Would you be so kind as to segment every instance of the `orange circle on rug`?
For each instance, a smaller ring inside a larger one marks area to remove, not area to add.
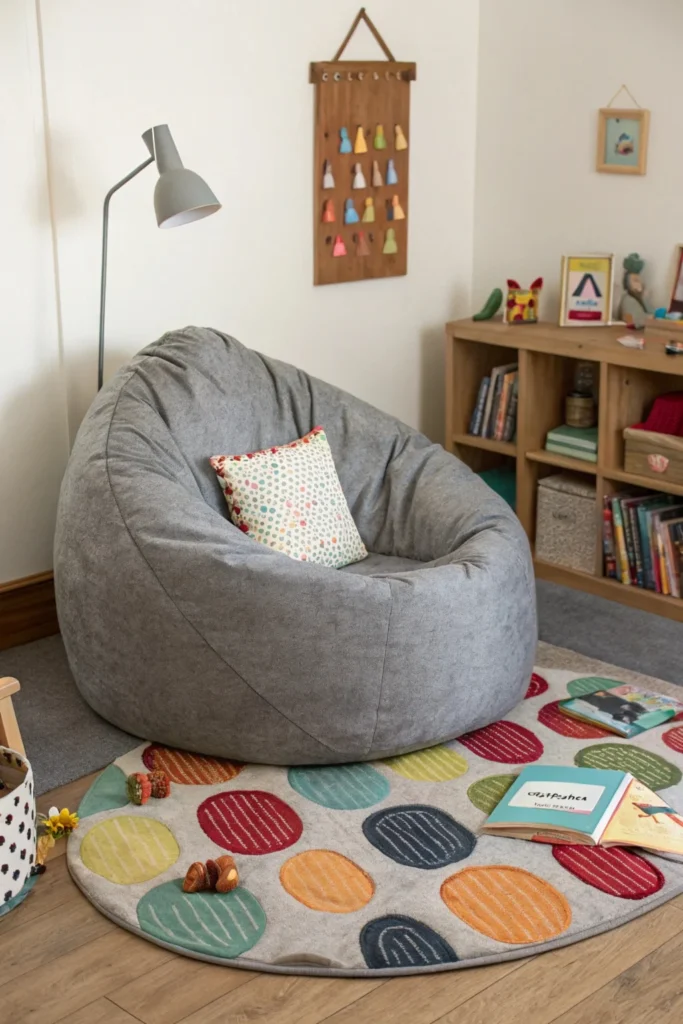
[[[185,785],[212,785],[229,781],[237,776],[246,767],[242,763],[220,758],[189,753],[183,750],[168,747],[158,744],[152,744],[143,751],[142,760],[148,770],[164,770],[173,783]]]
[[[280,880],[283,887],[292,897],[310,909],[334,913],[348,913],[361,909],[370,901],[375,891],[375,885],[371,877],[350,859],[334,851],[319,849],[302,852],[292,857],[283,864],[280,870]]]
[[[547,941],[566,931],[571,922],[571,908],[566,898],[549,883],[524,869],[507,865],[496,865],[466,868],[448,878],[441,886],[441,896],[448,909],[470,927],[494,940],[511,944],[517,944]]]

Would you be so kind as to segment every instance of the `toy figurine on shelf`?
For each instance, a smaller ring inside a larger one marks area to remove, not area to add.
[[[623,294],[620,301],[618,312],[618,318],[626,323],[629,328],[640,329],[644,327],[646,317],[650,315],[652,311],[645,301],[645,288],[640,274],[646,262],[636,253],[631,253],[623,261],[624,274],[623,279]]]
[[[504,316],[504,321],[509,324],[524,323],[528,324],[538,322],[538,300],[543,284],[543,277],[537,277],[528,289],[523,289],[515,279],[507,279],[508,290]]]

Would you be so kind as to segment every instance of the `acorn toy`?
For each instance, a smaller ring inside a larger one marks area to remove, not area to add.
[[[210,859],[205,862],[194,862],[187,870],[182,887],[184,892],[191,893],[206,891],[215,891],[221,893],[228,893],[238,886],[239,882],[238,870],[233,857],[224,854],[214,860]]]
[[[146,804],[150,798],[163,799],[170,795],[171,785],[168,775],[163,770],[155,770],[148,773],[135,772],[129,775],[126,782],[127,794],[130,802],[138,806]]]

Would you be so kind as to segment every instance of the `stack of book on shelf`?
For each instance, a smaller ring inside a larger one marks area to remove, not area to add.
[[[635,495],[631,493],[605,496],[603,500],[603,543],[605,575],[627,585],[637,586],[667,595],[681,597],[683,586],[683,498],[657,493]]]
[[[516,363],[492,368],[490,375],[483,378],[480,385],[476,402],[469,425],[469,434],[500,441],[512,441],[515,435],[516,427],[518,377],[518,368]]]
[[[590,462],[597,463],[598,438],[597,427],[581,428],[563,425],[555,428],[548,432],[546,440],[545,449],[550,452]]]

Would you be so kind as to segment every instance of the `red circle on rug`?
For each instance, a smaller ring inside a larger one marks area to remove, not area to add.
[[[261,790],[235,790],[208,797],[198,808],[197,816],[200,827],[213,842],[230,852],[248,855],[263,855],[288,848],[298,841],[303,831],[303,824],[294,810],[276,795]]]
[[[662,738],[665,744],[676,752],[683,753],[683,726],[679,726],[668,730],[663,734]]]
[[[583,882],[607,894],[626,899],[639,900],[651,896],[663,887],[665,879],[661,871],[639,855],[621,847],[586,847],[578,845],[553,845],[553,857],[568,871]]]
[[[581,740],[597,738],[597,739],[610,737],[610,733],[606,730],[563,714],[558,707],[560,701],[554,701],[543,706],[538,713],[538,721],[545,726],[560,735]]]
[[[512,722],[502,720],[459,737],[458,741],[472,752],[487,760],[507,764],[518,764],[536,761],[544,752],[543,744],[529,729]]]
[[[184,785],[213,785],[229,781],[238,775],[244,769],[244,764],[220,758],[196,754],[158,744],[151,744],[143,751],[142,760],[148,770],[164,770],[172,782]]]
[[[532,673],[529,685],[524,699],[528,699],[536,697],[544,693],[548,690],[549,686],[548,682],[541,676],[536,673]]]

